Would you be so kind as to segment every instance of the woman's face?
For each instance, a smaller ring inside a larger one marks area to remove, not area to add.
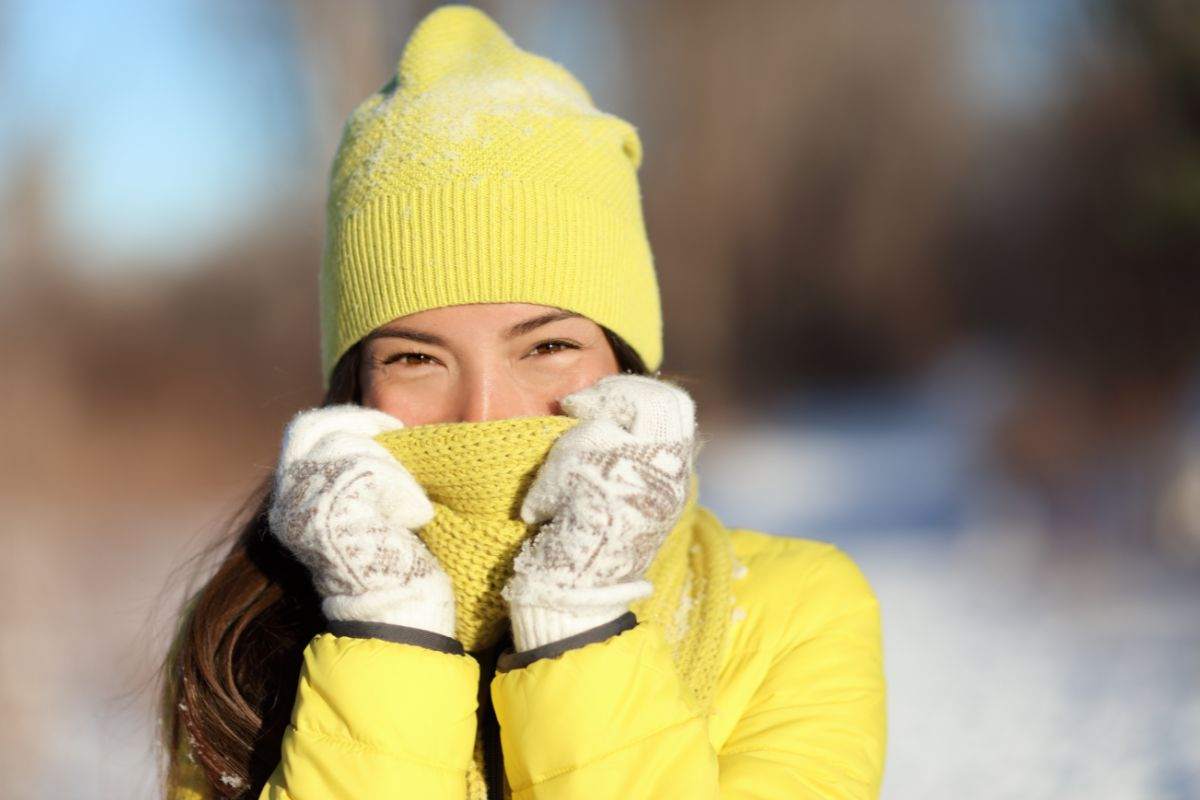
[[[619,371],[617,360],[600,326],[586,317],[549,306],[521,303],[490,303],[441,307],[401,317],[373,331],[364,339],[360,381],[363,405],[397,416],[407,427],[440,422],[468,422],[562,414],[559,399]]]

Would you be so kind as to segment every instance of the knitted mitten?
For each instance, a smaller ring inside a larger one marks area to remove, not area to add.
[[[429,522],[435,513],[429,498],[410,474],[373,436],[404,426],[401,421],[381,411],[347,404],[307,410],[296,415],[286,428],[269,517],[270,531],[310,570],[327,619],[384,622],[432,631],[452,638],[455,634],[455,610],[451,581],[414,531]]]
[[[695,452],[695,408],[691,397],[678,386],[656,378],[624,374],[608,376],[560,401],[565,413],[582,420],[556,440],[522,504],[521,518],[529,524],[543,523],[536,535],[525,541],[514,561],[514,574],[501,592],[509,604],[514,644],[522,652],[579,633],[623,615],[634,600],[650,595],[653,587],[643,576],[685,507]]]

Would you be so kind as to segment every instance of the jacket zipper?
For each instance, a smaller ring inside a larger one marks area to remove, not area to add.
[[[489,701],[488,710],[485,718],[484,741],[485,776],[489,800],[504,800],[504,773],[503,756],[498,722]]]
[[[491,700],[490,684],[495,672],[498,657],[508,643],[507,638],[503,638],[495,646],[483,652],[477,657],[481,667],[478,699],[480,711],[478,723],[481,727],[484,762],[483,768],[488,800],[504,800],[504,786],[505,780],[502,749],[499,724]]]

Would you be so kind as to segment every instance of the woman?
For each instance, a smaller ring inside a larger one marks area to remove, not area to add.
[[[247,506],[253,509],[215,575],[188,603],[164,673],[163,712],[169,753],[168,796],[292,798],[864,798],[878,796],[886,737],[878,603],[854,562],[831,544],[727,528],[697,502],[695,407],[686,391],[656,373],[662,357],[659,295],[635,181],[642,148],[632,125],[595,109],[584,88],[562,67],[519,48],[478,9],[446,5],[427,16],[411,34],[393,79],[352,113],[333,164],[321,280],[323,405],[297,414],[285,430],[278,468]]]

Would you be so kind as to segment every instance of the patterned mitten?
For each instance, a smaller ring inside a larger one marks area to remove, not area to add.
[[[538,532],[524,543],[514,562],[514,573],[501,593],[509,603],[515,649],[523,652],[576,634],[621,616],[633,601],[651,594],[653,587],[643,576],[685,507],[695,452],[695,406],[690,396],[675,384],[651,377],[623,374],[608,376],[560,401],[565,413],[582,420],[556,440],[522,504],[521,517],[528,524],[542,523]]]
[[[269,517],[270,530],[310,571],[327,619],[381,622],[422,629],[451,637],[455,635],[455,607],[450,579],[414,531],[433,519],[433,504],[408,471],[373,436],[404,426],[401,421],[381,411],[347,404],[307,410],[296,415],[286,428]]]

